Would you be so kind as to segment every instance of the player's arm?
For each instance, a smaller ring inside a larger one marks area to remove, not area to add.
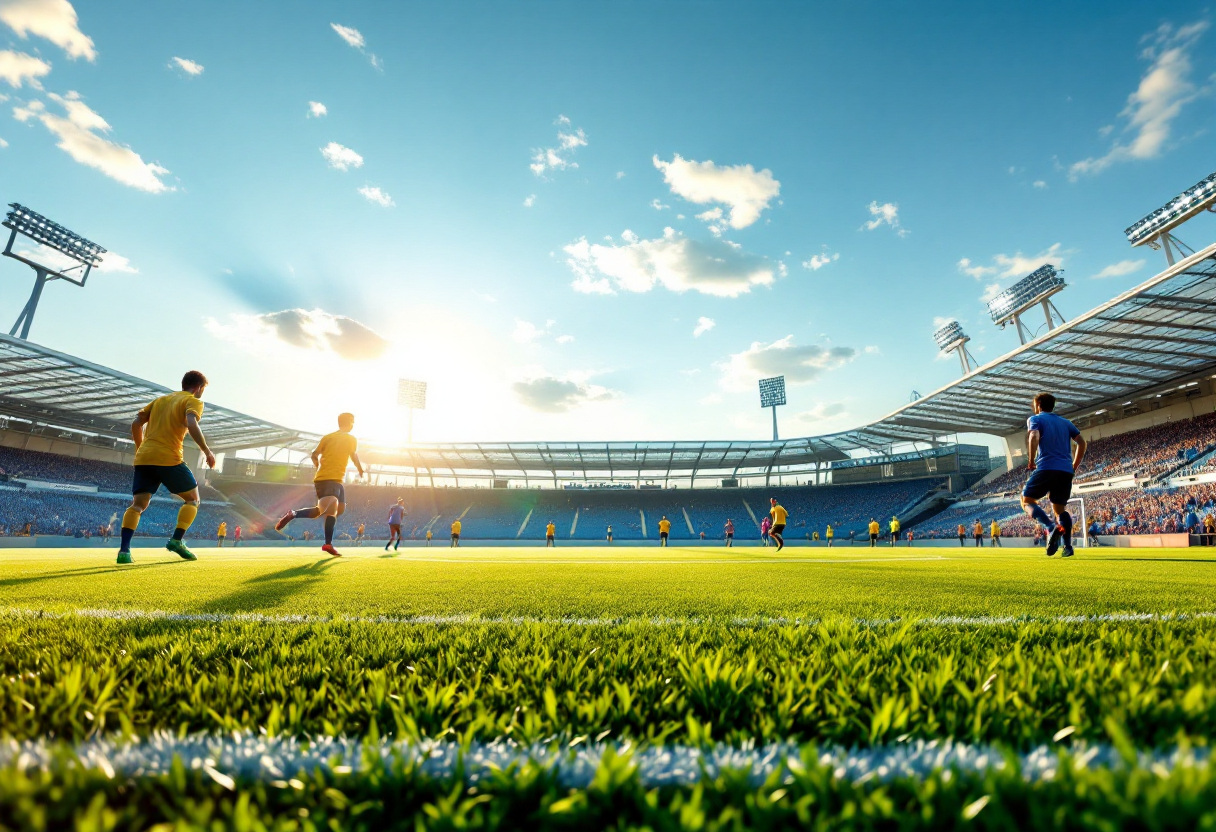
[[[362,465],[357,452],[352,452],[350,455],[351,460],[355,465],[361,477],[366,477],[367,473]]]
[[[314,467],[319,469],[320,465],[320,461],[322,454],[322,446],[319,444],[313,452],[310,457]]]
[[[1078,434],[1073,440],[1075,444],[1075,448],[1073,454],[1073,464],[1074,474],[1079,468],[1085,456],[1087,449],[1087,443],[1085,439],[1082,435]]]
[[[215,468],[216,458],[209,448],[200,426],[197,414],[190,410],[186,415],[186,421],[187,429],[191,437],[203,452],[209,468]]]
[[[1028,432],[1028,470],[1035,470],[1035,461],[1040,439],[1040,434],[1038,430],[1032,430]]]
[[[150,411],[146,408],[139,412],[131,424],[131,434],[135,449],[137,452],[144,439],[145,425],[150,421]]]

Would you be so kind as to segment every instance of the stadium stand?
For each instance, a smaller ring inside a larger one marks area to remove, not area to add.
[[[96,536],[100,527],[110,524],[117,530],[123,512],[129,503],[129,498],[37,489],[6,488],[0,488],[0,536],[41,535]],[[227,520],[230,529],[238,524],[243,525],[243,535],[251,539],[261,536],[255,525],[226,505],[217,505],[204,502],[191,529],[190,538],[212,539],[221,520]],[[153,500],[141,520],[137,533],[141,537],[171,536],[175,523],[180,501],[172,498],[159,498]]]
[[[35,480],[95,486],[100,491],[116,493],[129,493],[132,479],[131,467],[123,465],[55,454],[0,446],[0,467],[10,478]]]

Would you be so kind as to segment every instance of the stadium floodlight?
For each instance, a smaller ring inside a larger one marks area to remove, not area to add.
[[[762,408],[768,407],[772,409],[773,423],[773,441],[778,441],[778,435],[776,407],[785,405],[787,402],[784,376],[778,376],[759,380],[760,402]]]
[[[1022,345],[1034,336],[1021,320],[1021,314],[1035,304],[1040,304],[1045,314],[1048,331],[1053,330],[1057,324],[1056,319],[1061,326],[1066,321],[1049,299],[1067,286],[1062,276],[1064,270],[1057,270],[1052,264],[1045,264],[995,297],[987,304],[993,322],[1003,328],[1011,321],[1015,324]]]
[[[1172,234],[1172,230],[1205,210],[1216,212],[1216,173],[1213,173],[1125,230],[1128,241],[1133,247],[1146,244],[1155,250],[1164,248],[1167,263],[1172,266],[1175,261],[1174,247],[1190,249]]]
[[[34,269],[36,276],[34,288],[27,302],[10,331],[10,335],[26,340],[45,284],[52,280],[61,279],[83,287],[94,266],[99,266],[107,250],[41,215],[17,203],[12,203],[2,226],[11,230],[3,255],[24,263]],[[59,253],[77,264],[67,267],[56,268],[31,258],[32,252],[14,252],[13,247],[18,235]]]
[[[413,411],[418,410],[425,410],[426,404],[427,382],[399,378],[398,385],[398,405],[408,408],[409,418],[407,438],[408,443],[412,444],[412,431]]]
[[[956,352],[960,360],[963,375],[965,376],[978,366],[966,346],[970,339],[965,333],[958,321],[952,321],[935,331],[933,338],[942,353]]]

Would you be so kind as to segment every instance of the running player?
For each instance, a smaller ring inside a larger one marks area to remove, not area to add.
[[[671,524],[664,514],[658,524],[661,547],[666,547],[668,541]]]
[[[870,542],[870,547],[874,548],[880,532],[880,524],[872,517],[868,526],[868,530]]]
[[[221,521],[217,529],[217,543],[219,548],[223,548],[226,540],[227,529],[227,525],[226,521]]]
[[[1028,467],[1031,472],[1023,489],[1022,502],[1024,510],[1050,533],[1046,549],[1047,556],[1053,556],[1063,543],[1062,557],[1071,557],[1074,553],[1072,542],[1073,519],[1067,509],[1073,478],[1086,453],[1087,443],[1074,424],[1054,413],[1056,399],[1051,393],[1040,393],[1032,399],[1034,414],[1027,420],[1029,457]],[[1049,497],[1055,516],[1055,522],[1037,503],[1045,496]]]
[[[546,526],[546,548],[553,547],[555,548],[555,535],[556,527],[554,522],[551,519]]]
[[[893,548],[896,544],[900,535],[900,522],[896,516],[893,516],[889,524],[890,540],[890,546]]]
[[[779,552],[784,548],[784,541],[783,534],[789,513],[780,505],[775,497],[770,499],[771,506],[770,512],[773,522],[769,532],[769,536],[778,542],[776,551]]]
[[[984,529],[981,521],[977,520],[975,523],[972,531],[976,547],[983,548]]]
[[[991,523],[990,531],[991,545],[995,547],[1003,547],[1001,540],[1001,535],[1002,531],[998,522],[994,519]]]
[[[355,545],[361,546],[363,542],[365,533],[365,523],[361,522],[358,525],[356,530]]]
[[[388,518],[388,522],[390,529],[390,535],[389,540],[385,547],[386,552],[392,544],[394,551],[397,550],[402,539],[401,524],[405,513],[404,504],[404,498],[399,497],[394,505],[390,507],[390,512]]]
[[[276,523],[275,530],[280,532],[296,517],[315,518],[324,515],[325,544],[321,547],[322,551],[334,557],[341,556],[332,544],[336,520],[345,510],[345,495],[343,481],[349,461],[354,463],[360,477],[365,477],[366,473],[357,454],[357,439],[350,434],[354,424],[354,414],[343,413],[338,416],[339,429],[322,437],[311,456],[312,461],[317,470],[314,479],[314,487],[318,499],[315,506],[289,511]]]
[[[732,520],[728,518],[724,527],[725,541],[725,546],[729,548],[733,548],[733,541],[735,530],[735,528]]]
[[[825,537],[827,542],[827,547],[830,548],[833,546],[834,534],[834,530],[830,522],[826,527],[825,533]]]
[[[132,502],[123,514],[118,564],[132,564],[130,544],[142,514],[161,485],[182,500],[173,536],[166,544],[166,548],[186,560],[196,560],[196,556],[184,545],[183,538],[196,516],[201,502],[195,476],[184,462],[183,447],[184,437],[188,432],[205,457],[208,467],[215,468],[215,459],[199,426],[204,407],[201,397],[208,383],[202,372],[190,371],[183,376],[181,391],[159,397],[140,410],[131,425],[131,433],[135,448]]]
[[[451,525],[451,548],[459,547],[460,536],[462,525],[460,519],[456,518]]]

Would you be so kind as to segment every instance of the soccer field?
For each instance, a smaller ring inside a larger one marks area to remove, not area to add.
[[[6,550],[0,560],[0,716],[7,738],[0,748],[0,819],[0,826],[144,826],[162,822],[244,828],[785,828],[1116,828],[1139,817],[1147,828],[1192,828],[1210,821],[1216,790],[1206,762],[1216,711],[1216,550],[1083,550],[1066,562],[1037,550],[763,549],[414,549],[394,555],[366,546],[335,560],[299,549],[202,550],[193,564],[157,550],[137,550],[135,565],[118,568],[102,550]]]

